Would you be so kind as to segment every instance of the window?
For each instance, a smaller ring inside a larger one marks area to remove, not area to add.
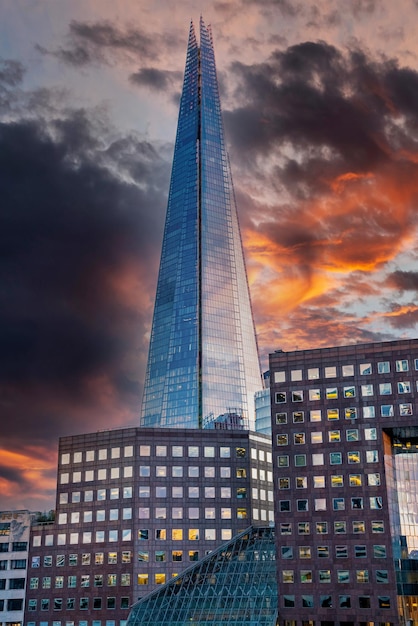
[[[363,416],[365,419],[374,418],[375,416],[375,407],[373,406],[367,406],[363,407]]]
[[[288,435],[286,434],[278,434],[276,437],[277,445],[279,446],[283,446],[288,444]]]
[[[284,584],[289,583],[294,583],[294,571],[292,570],[282,570],[282,581]]]
[[[324,521],[318,521],[320,522],[316,522],[316,533],[319,534],[327,534],[328,532],[328,523]]]
[[[323,441],[323,435],[322,431],[311,431],[311,443],[313,444],[318,443],[322,443]]]
[[[319,570],[319,574],[318,577],[320,583],[330,583],[331,581],[331,570],[327,570],[329,569],[325,570]]]
[[[314,501],[315,511],[325,511],[327,507],[326,504],[326,498],[316,498]]]
[[[280,500],[279,503],[279,508],[280,512],[290,512],[291,508],[290,500]]]
[[[343,388],[343,392],[344,398],[352,398],[356,396],[356,390],[355,386],[351,385],[349,386],[344,386]]]
[[[347,595],[339,595],[339,607],[342,608],[351,608],[351,596]]]
[[[337,582],[340,583],[349,583],[350,581],[350,574],[349,570],[337,570]]]
[[[372,533],[384,533],[384,522],[382,521],[372,521],[371,523]]]
[[[296,391],[292,391],[291,396],[292,402],[302,402],[303,400],[303,390],[294,390]]]
[[[372,367],[371,363],[364,363],[359,365],[359,369],[360,375],[370,375],[372,372]]]
[[[280,526],[280,534],[283,535],[291,535],[292,533],[292,524],[290,523],[281,523]]]
[[[287,422],[287,413],[285,412],[279,412],[281,413],[276,413],[276,424],[286,424]]]
[[[347,532],[346,527],[346,521],[335,521],[334,524],[334,533],[337,534],[344,534]]]
[[[311,401],[315,401],[320,400],[321,396],[321,392],[320,389],[316,388],[318,389],[309,389],[309,400]]]
[[[335,547],[336,557],[337,558],[348,558],[348,547],[345,545],[338,545]]]
[[[282,559],[292,559],[293,557],[293,547],[289,546],[281,546],[281,555]]]
[[[369,463],[377,463],[378,461],[378,450],[367,450],[366,453],[366,462]]]
[[[327,546],[317,546],[317,556],[320,558],[328,558],[330,554],[329,551],[329,547]]]
[[[355,464],[360,463],[360,452],[358,451],[351,451],[347,453],[348,464]]]
[[[326,398],[329,399],[337,399],[338,397],[338,389],[335,387],[331,387],[333,388],[326,388]]]
[[[363,509],[363,498],[361,497],[352,497],[351,500],[351,509],[355,510],[356,509]]]
[[[307,477],[302,477],[304,476],[300,477],[296,477],[295,480],[295,485],[297,489],[303,489],[307,488]]]
[[[410,381],[402,381],[404,382],[399,382],[397,383],[398,391],[399,394],[410,393],[411,393],[411,385]]]
[[[312,570],[301,570],[300,573],[300,582],[303,583],[312,583],[313,578],[312,577]]]
[[[355,545],[354,548],[354,554],[355,558],[367,558],[367,549],[365,545]]]
[[[390,609],[391,605],[389,596],[378,596],[378,604],[379,608],[386,609]]]
[[[365,522],[363,521],[353,521],[352,524],[353,533],[360,534],[366,533],[365,532]]]
[[[294,456],[294,461],[295,467],[302,467],[306,466],[306,454],[297,454],[295,455]]]
[[[361,385],[361,392],[363,397],[366,397],[373,396],[373,384],[367,384],[365,385]]]
[[[318,379],[319,377],[319,368],[309,368],[308,371],[308,379],[311,380]]]
[[[275,395],[275,401],[277,404],[286,402],[286,392],[276,392]]]
[[[412,404],[410,403],[406,403],[404,404],[400,404],[399,407],[400,414],[401,416],[405,416],[412,415]]]
[[[293,595],[283,595],[283,606],[286,607],[295,607],[295,596]]]
[[[342,453],[340,452],[331,452],[329,455],[331,465],[338,465],[342,463]]]
[[[365,440],[369,440],[367,441],[373,440],[377,440],[377,429],[375,428],[366,428],[364,431],[365,436]]]
[[[352,487],[358,487],[362,485],[362,475],[360,474],[350,474],[349,477],[349,485]]]
[[[304,421],[304,411],[297,411],[293,412],[293,423],[303,423]]]
[[[331,478],[331,486],[334,487],[342,487],[344,482],[343,479],[343,475],[332,475]]]
[[[315,466],[320,466],[324,465],[324,454],[322,453],[314,453],[316,454],[312,454],[312,464]]]
[[[296,369],[298,370],[291,370],[291,381],[301,381],[302,379],[302,370],[300,369]]]
[[[306,499],[298,499],[297,502],[297,511],[304,512],[304,511],[308,511],[308,500]]]
[[[399,372],[404,372],[409,370],[409,365],[408,360],[396,360],[395,364],[396,366],[396,371]]]
[[[299,522],[298,525],[298,534],[301,535],[305,535],[310,534],[310,523],[308,522]]]
[[[386,546],[384,545],[373,545],[373,556],[376,558],[386,558]]]
[[[359,599],[359,608],[371,608],[371,603],[370,596],[359,596],[358,601]]]
[[[341,435],[340,430],[330,430],[328,434],[329,442],[333,443],[336,442],[340,442],[341,440]]]
[[[354,376],[354,365],[343,365],[342,368],[342,375],[345,377],[350,376]]]
[[[394,410],[393,405],[381,405],[381,416],[384,417],[392,417],[394,414]]]
[[[325,476],[315,476],[314,474],[313,479],[313,487],[316,488],[325,488]]]
[[[378,373],[381,374],[390,373],[390,362],[388,361],[384,361],[386,362],[378,362]]]
[[[369,581],[369,574],[368,570],[364,569],[360,569],[362,570],[356,570],[356,582],[361,583],[368,583]]]
[[[380,473],[371,473],[367,475],[368,483],[369,486],[378,486],[381,484]]]
[[[335,408],[329,408],[331,409],[327,409],[327,419],[331,421],[339,420],[339,409]]]
[[[385,382],[387,383],[380,383],[379,386],[379,391],[380,395],[388,395],[392,394],[392,386],[390,382]]]
[[[310,421],[312,422],[316,422],[321,421],[322,417],[321,416],[321,410],[319,409],[315,410],[311,410],[310,413]]]
[[[326,378],[332,378],[336,377],[337,373],[336,368],[335,366],[327,366],[329,367],[325,367],[324,372]]]
[[[333,510],[336,511],[340,511],[345,510],[345,499],[342,497],[338,497],[340,498],[333,498],[332,501]]]
[[[345,419],[351,419],[349,420],[357,419],[357,408],[353,407],[347,407],[344,409],[344,413]]]
[[[296,445],[305,444],[305,433],[303,432],[299,432],[301,433],[294,433],[294,444]]]

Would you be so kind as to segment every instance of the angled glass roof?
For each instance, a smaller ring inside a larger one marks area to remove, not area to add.
[[[263,527],[259,528],[251,527],[217,549],[162,587],[146,596],[133,606],[126,626],[141,626],[161,624],[165,626],[186,626],[203,624],[207,626],[276,626],[277,617],[278,595],[276,578],[274,529]]]

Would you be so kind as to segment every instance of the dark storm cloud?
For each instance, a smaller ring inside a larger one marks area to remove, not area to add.
[[[20,84],[23,78],[25,71],[24,66],[19,62],[14,60],[2,59],[0,57],[0,87],[6,86],[9,87],[15,87]]]
[[[155,60],[159,55],[162,49],[174,49],[178,43],[175,37],[171,36],[152,35],[139,28],[122,28],[115,24],[105,21],[92,23],[72,21],[69,27],[66,45],[53,50],[49,50],[37,44],[36,49],[43,54],[55,56],[64,63],[77,67],[81,67],[95,63],[112,63],[123,58],[145,61]]]
[[[306,42],[274,53],[266,63],[251,66],[235,63],[232,69],[242,81],[236,93],[242,106],[225,114],[227,128],[238,154],[251,157],[266,156],[288,144],[298,151],[303,151],[303,159],[299,163],[299,173],[303,179],[308,170],[303,166],[319,158],[324,178],[335,175],[336,164],[340,171],[366,172],[382,163],[389,162],[391,149],[411,146],[409,133],[398,122],[398,115],[407,115],[406,124],[416,124],[418,100],[418,73],[411,69],[398,67],[394,61],[369,59],[364,52],[356,50],[343,54],[333,47],[323,42]],[[295,173],[287,163],[282,170],[282,176],[290,175],[290,180],[294,182]]]
[[[181,87],[182,72],[177,72],[164,70],[160,70],[156,68],[148,67],[141,69],[130,76],[130,81],[135,84],[148,87],[156,91],[164,91],[171,90],[173,86],[177,88]]]
[[[87,406],[92,399],[91,380],[104,377],[122,405],[139,406],[139,371],[132,377],[132,369],[125,362],[138,360],[138,350],[146,352],[144,334],[149,315],[149,304],[140,289],[147,293],[155,278],[168,182],[168,164],[151,145],[133,136],[121,138],[103,146],[105,138],[97,136],[95,124],[84,111],[74,111],[52,121],[36,120],[0,124],[0,193],[2,208],[0,236],[0,401],[3,415],[9,416],[8,427],[10,438],[25,426],[26,416],[32,414],[25,431],[32,431],[34,437],[59,432],[61,426],[57,411],[77,419],[77,405],[83,397]],[[43,389],[41,401],[25,411],[25,400],[34,402],[33,391]],[[132,281],[132,289],[138,288],[137,295],[124,287],[126,281]],[[137,337],[137,343],[132,345],[132,335]]]
[[[386,284],[389,286],[402,291],[418,291],[418,271],[406,271],[398,270],[389,274],[386,280]]]

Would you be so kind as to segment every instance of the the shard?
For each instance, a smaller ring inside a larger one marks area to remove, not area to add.
[[[246,272],[228,157],[225,146],[215,62],[211,32],[200,19],[200,45],[192,22],[190,29],[183,88],[181,99],[152,329],[140,425],[151,427],[184,427],[188,428],[254,426],[254,392],[261,388],[259,361]]]

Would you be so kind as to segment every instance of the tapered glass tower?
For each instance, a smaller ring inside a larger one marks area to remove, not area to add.
[[[142,410],[141,426],[198,428],[228,422],[238,424],[243,417],[253,428],[254,392],[261,388],[260,369],[246,273],[228,158],[225,148],[219,96],[211,32],[200,20],[200,46],[192,23],[190,29],[183,89],[181,100],[153,321]]]

